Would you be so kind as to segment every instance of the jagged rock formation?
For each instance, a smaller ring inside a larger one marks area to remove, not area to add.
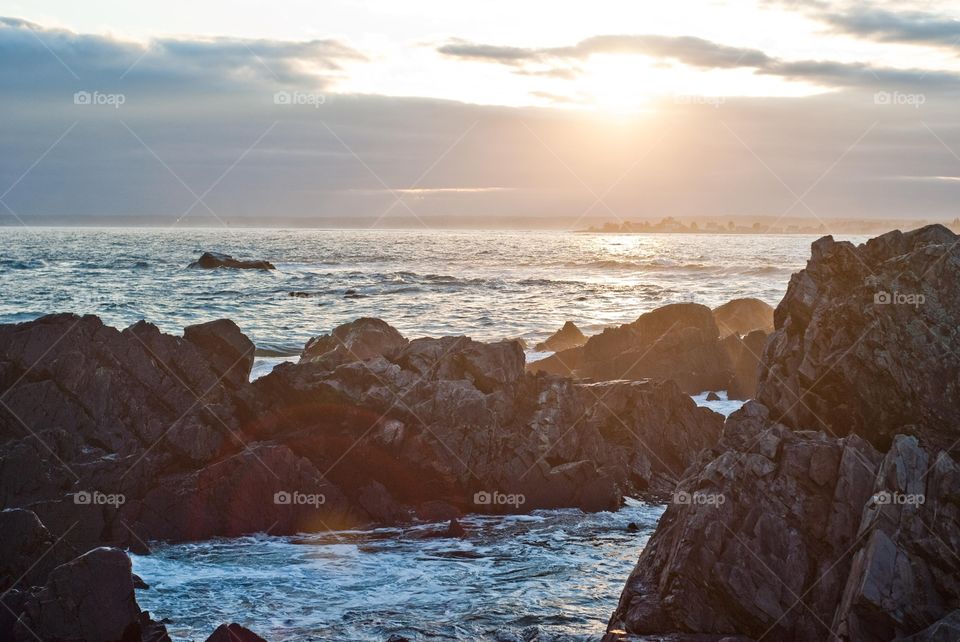
[[[736,399],[745,400],[755,398],[759,377],[761,358],[768,335],[764,330],[754,330],[742,337],[736,334],[731,334],[721,340],[721,345],[727,356],[732,373],[726,387],[729,399]]]
[[[197,261],[192,262],[188,267],[194,269],[216,269],[220,268],[239,269],[274,270],[275,266],[269,262],[264,260],[239,260],[229,255],[220,253],[204,252]]]
[[[628,581],[609,626],[608,640],[619,640],[626,634],[739,635],[767,639],[868,641],[954,639],[960,588],[960,469],[951,450],[958,435],[956,357],[945,357],[935,346],[951,346],[956,328],[960,257],[955,235],[937,225],[906,234],[892,232],[858,247],[824,238],[816,242],[807,269],[793,276],[788,293],[776,311],[776,330],[764,353],[759,399],[767,404],[751,402],[727,420],[719,447],[691,467]],[[907,301],[895,295],[923,294],[925,298]]]
[[[543,342],[537,343],[534,350],[544,352],[546,351],[559,352],[580,346],[586,343],[587,338],[577,326],[571,321],[567,321],[560,329]]]
[[[409,520],[414,509],[441,501],[455,511],[524,511],[540,507],[576,506],[589,510],[616,508],[625,492],[666,493],[701,448],[712,446],[720,436],[721,416],[693,405],[672,383],[624,382],[591,385],[525,372],[522,349],[513,341],[485,344],[462,337],[408,340],[382,321],[363,318],[307,343],[300,364],[286,364],[253,384],[248,382],[254,346],[230,320],[187,327],[182,338],[164,334],[144,321],[118,332],[91,316],[55,315],[27,323],[0,327],[0,490],[4,507],[30,507],[54,533],[67,532],[80,551],[103,543],[142,550],[150,539],[187,540],[264,531],[279,534]],[[490,502],[476,501],[476,493],[490,494]]]
[[[939,448],[949,448],[960,436],[960,335],[957,328],[960,317],[960,249],[957,236],[944,227],[935,224],[907,233],[891,232],[857,247],[825,237],[814,243],[807,268],[792,276],[786,295],[776,311],[776,329],[764,353],[766,369],[759,384],[758,399],[788,426],[821,429],[840,435],[856,432],[886,452],[896,434],[924,434],[924,441]]]

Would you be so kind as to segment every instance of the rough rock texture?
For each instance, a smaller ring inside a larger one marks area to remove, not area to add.
[[[513,341],[485,344],[463,337],[416,339],[394,354],[345,363],[331,369],[327,363],[306,360],[280,366],[254,384],[263,407],[258,436],[278,440],[314,460],[321,457],[343,461],[329,472],[329,479],[341,488],[362,488],[372,480],[384,486],[375,494],[378,507],[390,502],[415,506],[430,500],[442,500],[463,511],[517,512],[543,507],[576,506],[589,510],[617,507],[623,493],[638,489],[664,493],[701,448],[708,447],[718,439],[721,419],[713,412],[699,408],[672,383],[636,382],[578,384],[564,378],[525,374],[522,349]],[[477,501],[476,493],[524,495],[520,504]]]
[[[188,266],[189,268],[200,269],[215,269],[219,268],[242,269],[273,270],[277,268],[269,262],[264,260],[238,260],[229,255],[220,253],[204,252],[199,259]]]
[[[827,237],[816,242],[807,269],[792,278],[789,291],[776,312],[776,331],[764,350],[759,398],[772,406],[752,401],[727,420],[719,447],[691,468],[629,579],[611,621],[607,640],[621,639],[625,632],[654,635],[741,634],[764,639],[869,641],[956,639],[956,612],[960,597],[960,470],[951,451],[957,436],[956,357],[937,349],[951,344],[960,316],[955,235],[936,225],[906,234],[890,233],[857,247]],[[909,304],[892,293],[925,295]]]
[[[252,388],[248,382],[253,347],[232,322],[220,321],[187,328],[184,338],[162,334],[151,324],[140,322],[122,331],[105,326],[95,316],[53,315],[29,323],[0,326],[0,500],[5,507],[30,507],[56,536],[70,529],[69,541],[89,547],[100,543],[143,548],[142,542],[155,538],[185,539],[274,528],[273,533],[291,532],[319,519],[332,524],[348,510],[338,492],[320,481],[322,476],[316,468],[281,445],[257,444],[245,431],[254,421]],[[322,506],[274,504],[273,493],[293,491],[326,493],[328,501]]]
[[[546,351],[559,352],[580,346],[586,343],[587,338],[577,326],[571,321],[567,321],[560,330],[556,332],[543,342],[537,343],[534,350],[541,351]]]
[[[755,330],[742,337],[732,334],[721,340],[721,345],[726,353],[732,372],[730,379],[726,386],[729,399],[737,399],[744,400],[753,398],[756,394],[760,373],[761,358],[768,335],[763,330]]]
[[[235,623],[227,624],[222,624],[207,638],[206,642],[266,642],[265,640],[245,627]]]
[[[719,332],[710,309],[698,304],[671,304],[642,315],[632,323],[609,329],[589,338],[583,346],[571,348],[529,365],[527,371],[548,373],[594,380],[672,379],[688,394],[724,389],[730,377],[729,362],[719,342]]]
[[[773,332],[774,324],[774,308],[764,301],[754,298],[741,298],[732,300],[713,309],[713,315],[722,337],[733,335],[746,335],[756,330],[761,330],[767,333]]]
[[[357,361],[361,361],[378,356],[390,357],[405,347],[408,342],[399,332],[380,319],[370,318],[361,318],[338,327],[330,334],[319,336],[308,341],[301,355],[301,361],[318,363],[330,369],[342,364]]]
[[[697,407],[671,383],[620,382],[594,386],[525,373],[523,352],[515,340],[484,344],[461,336],[408,341],[381,320],[360,318],[308,343],[299,364],[286,364],[250,385],[252,344],[230,320],[187,327],[182,338],[164,334],[143,321],[120,332],[89,316],[55,315],[24,324],[0,326],[0,494],[4,506],[31,508],[55,536],[65,533],[79,551],[104,543],[144,551],[150,539],[178,541],[265,531],[276,534],[408,521],[427,502],[443,502],[455,511],[524,511],[540,507],[616,508],[625,492],[665,493],[701,448],[712,446],[720,436],[721,416]],[[475,493],[490,493],[490,502],[475,501]]]
[[[164,626],[151,620],[149,614],[140,610],[136,602],[130,561],[126,554],[115,548],[96,548],[74,558],[71,549],[58,538],[53,541],[46,528],[32,512],[17,509],[0,512],[0,524],[3,528],[3,583],[7,588],[3,594],[4,615],[0,620],[0,640],[56,642],[66,640],[81,640],[88,642],[169,642]],[[73,558],[56,566],[46,560]]]
[[[857,534],[860,510],[870,496],[880,455],[865,441],[855,436],[838,441],[822,433],[792,431],[770,421],[767,409],[753,401],[728,419],[719,456],[709,458],[679,485],[674,498],[631,575],[610,624],[611,631],[624,630],[640,634],[680,632],[716,634],[744,634],[754,638],[809,640],[829,639],[829,626],[841,596],[851,563],[849,549]],[[683,502],[684,494],[704,500]],[[709,503],[711,496],[724,498]]]
[[[822,429],[840,435],[855,431],[885,451],[896,434],[922,434],[922,441],[936,448],[947,449],[960,437],[960,297],[960,248],[957,235],[935,224],[908,233],[890,232],[857,247],[825,237],[815,242],[806,269],[792,276],[788,290],[775,315],[776,331],[768,342],[764,358],[766,363],[757,398],[788,426]]]

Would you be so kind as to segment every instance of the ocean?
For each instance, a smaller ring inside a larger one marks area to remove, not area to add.
[[[785,291],[790,275],[804,266],[814,237],[746,235],[615,235],[548,232],[204,229],[69,229],[3,228],[0,232],[0,323],[22,322],[53,312],[91,313],[120,328],[144,318],[177,335],[185,325],[231,317],[258,346],[254,377],[264,374],[279,361],[294,360],[308,339],[361,316],[381,317],[409,337],[465,334],[480,340],[525,339],[528,360],[540,357],[532,346],[571,319],[588,335],[669,303],[694,301],[713,307],[736,297],[754,296],[776,305]],[[416,529],[379,529],[285,537],[258,536],[176,545],[154,544],[151,556],[133,556],[134,568],[152,588],[138,591],[137,600],[157,618],[164,618],[174,640],[203,640],[218,623],[237,621],[273,641],[316,640],[384,640],[395,632],[416,640],[599,640],[625,580],[664,508],[633,501],[618,512],[587,515],[575,510],[539,511],[526,517],[469,516],[462,522],[471,534],[465,541],[416,539]],[[204,251],[225,252],[238,258],[271,260],[277,271],[191,270],[186,267]],[[696,402],[729,414],[739,402],[706,402],[702,394]]]

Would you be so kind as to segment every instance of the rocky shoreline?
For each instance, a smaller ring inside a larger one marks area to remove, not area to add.
[[[807,268],[792,277],[787,294],[776,310],[776,328],[765,348],[757,398],[726,420],[721,441],[686,471],[675,496],[627,582],[604,640],[624,640],[631,636],[733,636],[737,639],[954,641],[960,634],[960,469],[952,452],[960,438],[960,422],[956,422],[958,373],[956,321],[960,316],[960,239],[942,226],[931,226],[908,233],[892,232],[858,246],[826,237],[815,242]]]
[[[165,334],[146,321],[118,331],[94,317],[59,314],[0,328],[0,489],[4,538],[0,639],[165,640],[166,632],[136,605],[126,549],[147,553],[149,541],[186,541],[261,532],[277,535],[417,521],[450,523],[437,536],[462,536],[454,520],[465,512],[513,513],[545,508],[618,509],[626,495],[671,502],[625,587],[605,639],[618,640],[634,635],[673,639],[935,640],[955,631],[960,595],[960,470],[950,453],[960,435],[957,394],[960,359],[955,323],[960,316],[958,236],[933,225],[907,234],[892,232],[858,247],[826,237],[816,242],[807,268],[794,276],[776,313],[746,298],[713,310],[697,304],[672,304],[589,338],[569,323],[547,342],[556,355],[528,365],[518,341],[483,343],[461,336],[407,339],[381,319],[361,318],[308,341],[298,363],[286,363],[250,383],[255,345],[228,319],[187,327],[181,337]],[[733,398],[757,397],[728,419],[695,404],[689,394],[727,389]],[[90,585],[103,609],[80,609]],[[253,635],[223,626],[210,639]]]

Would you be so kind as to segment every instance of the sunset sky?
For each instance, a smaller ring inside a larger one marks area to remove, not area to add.
[[[497,217],[622,220],[664,216],[732,216],[954,218],[960,198],[960,3],[702,2],[441,2],[175,1],[155,2],[33,0],[0,3],[0,142],[0,222],[36,222],[41,217],[139,216],[186,222],[321,217],[384,223],[395,217]]]

